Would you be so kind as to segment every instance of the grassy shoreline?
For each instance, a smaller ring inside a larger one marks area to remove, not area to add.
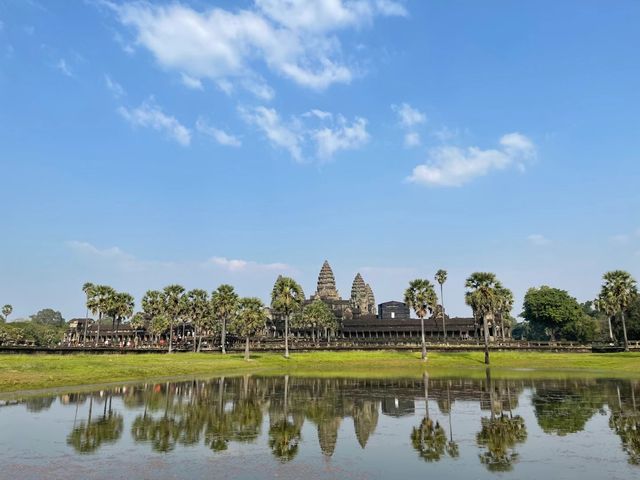
[[[249,362],[244,361],[241,354],[182,353],[176,354],[121,355],[117,354],[97,355],[84,354],[63,356],[47,355],[0,355],[0,393],[42,389],[184,377],[200,377],[224,375],[257,374],[270,375],[291,374],[304,376],[349,377],[419,377],[426,368],[430,376],[484,376],[483,352],[431,352],[426,365],[421,362],[417,352],[373,351],[350,351],[346,352],[297,352],[288,360],[276,353],[256,353]],[[572,376],[640,378],[640,353],[592,354],[525,352],[493,352],[492,357],[492,374],[499,377],[557,377]]]

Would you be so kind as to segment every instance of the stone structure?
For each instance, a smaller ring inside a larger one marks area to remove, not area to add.
[[[375,298],[370,285],[365,283],[363,278],[360,273],[357,273],[352,284],[350,303],[353,310],[360,315],[375,315],[376,313]]]
[[[316,293],[310,297],[312,301],[317,299],[333,301],[331,300],[342,300],[337,290],[334,275],[329,263],[326,259],[323,264],[318,277]]]
[[[378,317],[381,319],[410,319],[410,310],[406,303],[395,301],[380,303],[378,311],[379,313]]]

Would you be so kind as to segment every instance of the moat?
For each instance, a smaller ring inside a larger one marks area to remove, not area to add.
[[[357,479],[380,478],[560,478],[573,479],[632,478],[640,476],[640,388],[637,381],[574,377],[558,379],[502,379],[490,372],[473,378],[347,379],[245,376],[163,383],[145,383],[24,398],[6,397],[0,401],[0,454],[3,478],[232,478],[236,479],[273,478],[341,478]]]

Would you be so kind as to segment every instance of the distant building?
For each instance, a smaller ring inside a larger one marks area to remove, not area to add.
[[[410,309],[407,304],[402,302],[396,301],[390,301],[379,304],[378,309],[378,318],[383,319],[410,319]]]

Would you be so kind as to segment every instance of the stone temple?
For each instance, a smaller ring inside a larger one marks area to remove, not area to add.
[[[317,287],[316,292],[310,297],[310,301],[321,300],[331,307],[334,313],[338,319],[351,319],[355,317],[371,316],[376,317],[376,307],[374,294],[369,284],[366,284],[360,273],[357,273],[353,281],[350,298],[347,300],[341,297],[336,287],[335,277],[329,263],[325,260],[318,276]]]

